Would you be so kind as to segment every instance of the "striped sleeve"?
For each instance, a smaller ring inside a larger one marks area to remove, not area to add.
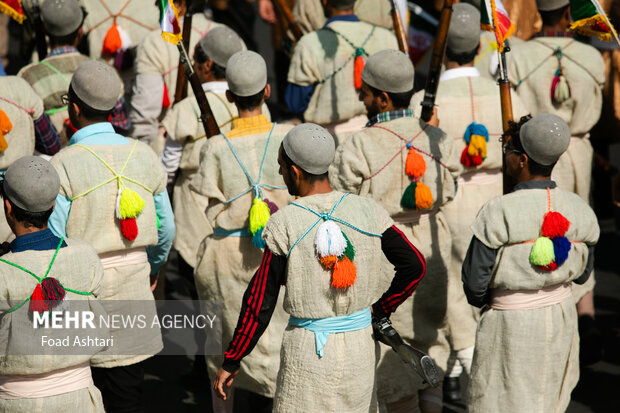
[[[273,254],[267,247],[264,252],[261,264],[249,284],[243,297],[242,307],[233,337],[224,355],[225,359],[222,367],[229,372],[234,372],[240,368],[241,359],[250,353],[267,327],[277,303],[280,287],[284,284],[286,265],[286,256]]]
[[[385,231],[382,235],[381,244],[382,250],[389,262],[395,266],[395,275],[389,288],[376,303],[373,304],[373,317],[377,318],[388,317],[396,310],[399,305],[412,295],[425,273],[426,269],[426,263],[423,255],[407,238],[396,226],[392,226]]]

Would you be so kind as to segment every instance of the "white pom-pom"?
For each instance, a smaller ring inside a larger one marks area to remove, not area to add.
[[[344,252],[347,246],[347,242],[339,226],[334,221],[328,220],[320,225],[317,231],[315,239],[315,245],[317,253],[320,257],[325,257],[330,255],[341,256]]]

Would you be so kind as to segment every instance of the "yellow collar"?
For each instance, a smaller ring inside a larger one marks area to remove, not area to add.
[[[231,138],[257,134],[269,132],[274,124],[268,120],[264,114],[246,118],[238,118],[233,120],[231,131],[227,135],[227,137]]]

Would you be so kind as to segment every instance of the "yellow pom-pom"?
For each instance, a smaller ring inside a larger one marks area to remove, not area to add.
[[[429,187],[421,182],[417,182],[415,193],[415,200],[417,209],[426,209],[430,208],[433,204],[433,199],[432,194]]]
[[[468,153],[470,156],[474,156],[478,155],[482,157],[482,158],[486,158],[487,154],[487,143],[485,137],[478,135],[471,135],[470,142],[468,148]]]
[[[534,243],[531,250],[529,259],[530,259],[531,264],[539,266],[546,266],[555,260],[554,248],[552,240],[546,237],[539,237]]]
[[[270,210],[268,205],[259,197],[254,197],[253,204],[250,210],[249,219],[249,225],[248,229],[250,233],[254,234],[260,229],[264,228],[266,224],[270,217]]]
[[[142,211],[145,205],[145,201],[141,198],[139,194],[132,190],[128,188],[124,188],[121,192],[120,196],[120,200],[118,206],[118,213],[122,219],[133,218],[137,217]]]

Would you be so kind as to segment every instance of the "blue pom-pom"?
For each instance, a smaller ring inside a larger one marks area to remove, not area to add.
[[[252,239],[253,244],[258,248],[262,249],[265,248],[266,244],[264,240],[262,238],[263,228],[259,228],[253,236]]]
[[[470,141],[472,135],[476,135],[483,136],[488,143],[489,137],[488,130],[484,125],[474,122],[473,122],[468,125],[464,134],[464,138],[465,142],[469,145]]]
[[[567,258],[569,252],[571,248],[571,244],[569,240],[565,237],[557,237],[552,239],[554,247],[555,262],[559,266],[563,264]]]

